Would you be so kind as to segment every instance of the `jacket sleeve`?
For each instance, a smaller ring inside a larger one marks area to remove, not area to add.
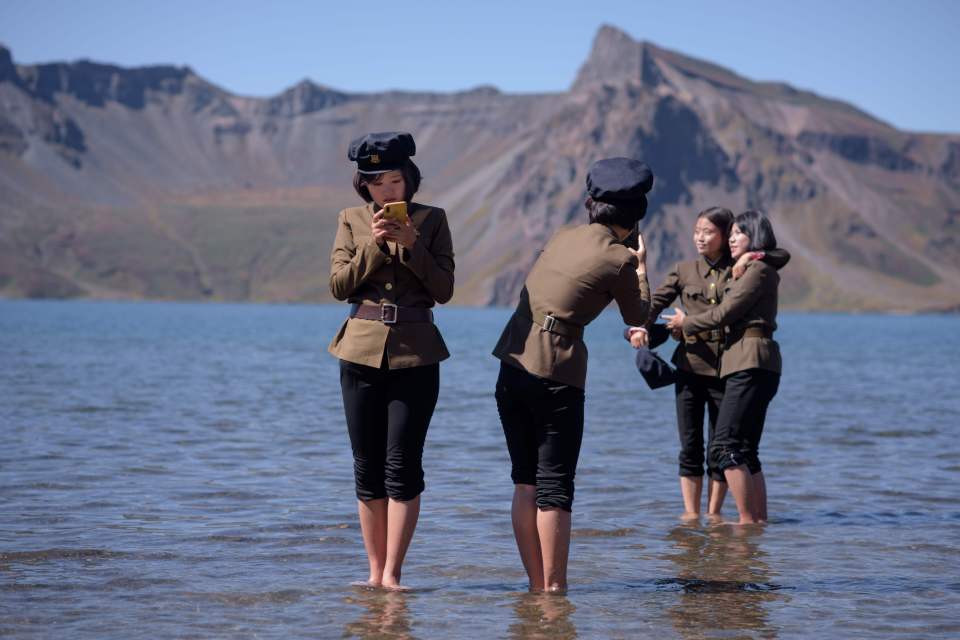
[[[750,264],[741,278],[731,288],[725,295],[721,303],[700,314],[687,316],[683,323],[683,332],[688,335],[710,329],[720,328],[733,323],[744,315],[757,301],[772,282],[775,287],[775,272],[770,266]]]
[[[445,213],[442,209],[434,208],[430,215],[439,217],[439,222],[435,227],[431,237],[425,241],[423,237],[418,238],[411,249],[400,251],[400,262],[413,272],[433,299],[441,305],[451,300],[454,289],[454,272],[455,266],[452,239]]]
[[[651,325],[655,323],[659,314],[671,304],[677,297],[682,289],[682,286],[679,274],[679,262],[674,267],[674,268],[667,276],[663,284],[658,289],[653,292],[647,320],[644,327],[648,329]],[[623,335],[626,340],[630,339],[629,331],[632,328],[628,326],[624,330]]]
[[[647,320],[650,308],[650,290],[646,275],[640,276],[636,273],[637,262],[635,257],[633,259],[622,264],[617,274],[612,290],[612,294],[618,305],[622,317],[625,323],[632,326],[644,326]]]
[[[779,270],[785,266],[791,260],[791,255],[787,250],[780,248],[772,248],[774,249],[765,250],[762,261],[768,264],[775,269]]]
[[[338,218],[338,226],[331,257],[330,289],[333,296],[339,300],[345,300],[374,272],[385,264],[387,256],[379,247],[372,237],[363,241],[359,245],[355,244],[351,228],[342,210]]]
[[[663,310],[668,308],[681,293],[683,286],[679,271],[679,263],[677,263],[672,271],[668,273],[664,282],[652,295],[651,303],[647,325],[652,325]]]

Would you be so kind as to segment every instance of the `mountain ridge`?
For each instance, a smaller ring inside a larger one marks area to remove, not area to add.
[[[955,283],[960,257],[960,135],[902,132],[849,104],[777,83],[755,82],[712,63],[664,49],[605,24],[598,32],[590,53],[566,92],[518,94],[483,85],[452,93],[409,91],[350,93],[304,79],[270,98],[236,96],[183,67],[160,65],[131,69],[89,62],[14,66],[10,51],[0,46],[0,195],[9,204],[0,209],[0,294],[11,296],[165,297],[194,299],[327,300],[324,249],[332,240],[332,212],[355,201],[344,149],[351,138],[369,130],[405,129],[414,133],[420,152],[415,159],[425,174],[422,198],[447,208],[458,254],[458,304],[511,304],[539,248],[559,226],[583,222],[584,172],[592,159],[613,155],[641,156],[653,166],[657,179],[643,230],[650,245],[652,284],[678,260],[691,257],[689,234],[696,211],[710,205],[766,209],[795,260],[782,272],[784,304],[802,308],[918,311],[956,308],[960,299]]]

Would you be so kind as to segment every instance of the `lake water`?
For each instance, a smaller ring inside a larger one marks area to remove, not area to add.
[[[492,395],[498,364],[489,353],[510,310],[441,308],[437,319],[454,357],[441,365],[441,395],[425,449],[427,492],[403,576],[413,593],[387,594],[348,586],[366,575],[336,363],[324,350],[345,314],[345,306],[0,301],[0,634],[21,638],[599,638],[956,637],[960,632],[960,326],[958,317],[781,314],[780,340],[786,365],[780,391],[771,406],[761,452],[770,495],[771,524],[758,531],[705,523],[683,524],[676,472],[677,443],[672,390],[649,391],[637,374],[616,313],[606,313],[586,331],[590,353],[585,436],[578,475],[568,596],[529,596],[511,533],[509,463]]]

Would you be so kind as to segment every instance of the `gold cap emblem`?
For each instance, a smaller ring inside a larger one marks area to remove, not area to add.
[[[380,162],[380,158],[378,154],[371,154],[370,158],[370,162],[373,164],[379,164]]]

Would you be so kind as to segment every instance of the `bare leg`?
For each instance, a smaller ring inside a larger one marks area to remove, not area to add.
[[[542,554],[544,575],[544,590],[548,592],[565,592],[567,587],[567,566],[569,551],[571,528],[571,512],[556,508],[538,509],[537,516],[537,526]]]
[[[708,482],[708,515],[715,516],[720,516],[727,491],[728,486],[726,482],[715,480],[711,477]]]
[[[530,591],[542,591],[544,587],[543,576],[543,561],[537,527],[536,486],[527,484],[516,484],[512,504],[512,520],[514,535],[524,568],[528,574],[529,587]]]
[[[400,587],[400,581],[403,562],[413,536],[417,524],[420,508],[420,495],[408,501],[398,501],[391,498],[388,502],[388,512],[386,542],[386,560],[384,567],[382,585],[386,588],[396,589]]]
[[[764,473],[760,471],[752,475],[752,479],[755,498],[755,509],[758,520],[762,522],[766,522],[768,518],[767,509],[767,495]]]
[[[366,501],[358,500],[358,510],[363,540],[369,563],[369,574],[368,583],[372,586],[380,586],[383,580],[384,566],[386,561],[387,533],[387,498]]]
[[[754,509],[754,487],[752,478],[746,465],[739,466],[726,469],[724,473],[730,491],[734,497],[740,518],[739,524],[752,524],[758,522]]]
[[[680,485],[684,508],[683,519],[692,519],[698,517],[701,511],[700,506],[702,492],[703,480],[702,476],[680,476]]]

